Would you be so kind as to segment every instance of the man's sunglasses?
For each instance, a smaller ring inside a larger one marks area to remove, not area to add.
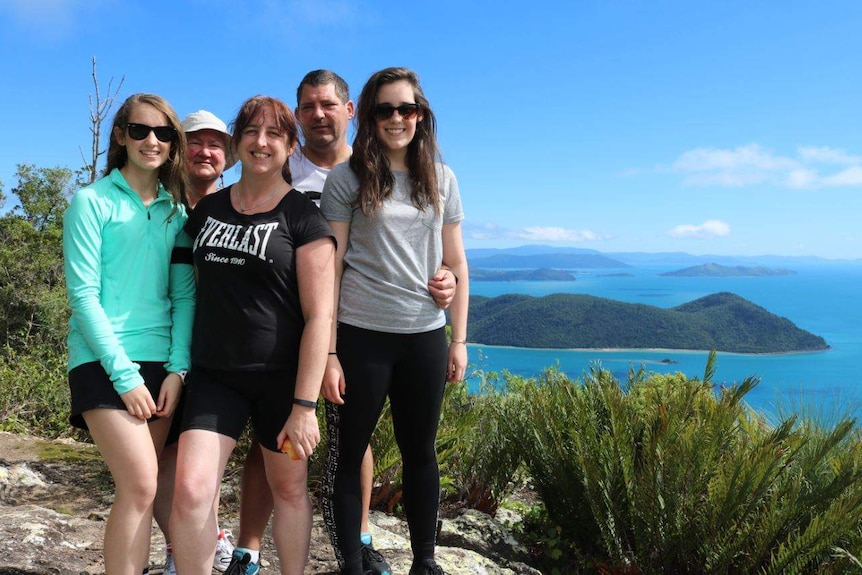
[[[378,120],[389,120],[394,114],[397,111],[401,118],[408,120],[414,118],[418,113],[421,108],[419,104],[415,103],[408,103],[397,106],[393,106],[390,104],[383,104],[375,106],[374,111],[374,117]]]
[[[135,140],[142,140],[146,139],[152,130],[158,140],[162,142],[171,142],[176,138],[177,132],[172,126],[151,126],[143,124],[133,123],[127,123],[126,128],[130,137]]]

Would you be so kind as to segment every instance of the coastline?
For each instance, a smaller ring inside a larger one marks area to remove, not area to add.
[[[548,352],[560,351],[583,352],[616,353],[635,353],[639,352],[652,353],[665,353],[698,354],[708,353],[713,350],[658,348],[541,348],[493,345],[467,341],[467,346],[480,346],[488,348],[503,349],[526,350]],[[755,353],[716,351],[716,355],[728,355],[744,357],[757,357],[790,356],[825,353],[834,350],[831,345],[825,350],[806,350],[782,352]]]

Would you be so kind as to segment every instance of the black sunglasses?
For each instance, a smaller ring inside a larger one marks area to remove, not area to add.
[[[130,137],[135,140],[145,140],[152,130],[158,140],[162,142],[170,142],[175,139],[177,132],[172,126],[151,126],[143,124],[133,123],[127,123],[126,128]]]
[[[407,103],[397,106],[393,106],[390,104],[383,104],[375,106],[374,111],[374,117],[378,120],[386,120],[392,117],[396,110],[403,119],[411,119],[416,116],[421,108],[419,104],[415,103]]]

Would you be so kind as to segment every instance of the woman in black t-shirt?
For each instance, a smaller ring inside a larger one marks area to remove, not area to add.
[[[297,130],[291,111],[279,100],[258,95],[243,104],[233,124],[233,150],[243,164],[239,182],[199,201],[185,229],[194,240],[194,261],[198,276],[197,299],[187,403],[180,440],[174,501],[170,524],[178,572],[209,574],[212,563],[212,534],[217,530],[212,504],[228,458],[249,419],[263,448],[268,482],[274,498],[273,533],[283,572],[301,572],[307,560],[313,510],[307,496],[307,460],[320,440],[315,408],[326,363],[333,309],[335,239],[314,203],[291,187],[287,159],[298,143]],[[242,564],[257,559],[239,547],[233,554]]]

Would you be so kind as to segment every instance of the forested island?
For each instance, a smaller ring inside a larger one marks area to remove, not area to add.
[[[659,274],[659,276],[668,277],[763,277],[772,276],[795,275],[795,271],[782,268],[775,269],[762,266],[749,267],[745,266],[725,266],[714,263],[702,264],[674,271]]]
[[[502,253],[488,256],[473,256],[469,258],[471,267],[501,269],[530,269],[543,268],[566,269],[593,269],[628,268],[632,266],[598,253],[556,253],[521,255],[507,254]]]
[[[496,281],[500,282],[523,281],[576,281],[576,277],[567,271],[544,268],[529,270],[505,270],[475,269],[470,268],[470,279],[478,281]]]
[[[612,348],[711,350],[740,353],[779,353],[824,350],[830,348],[823,338],[799,328],[786,318],[780,317],[735,294],[723,292],[703,297],[679,306],[667,309],[641,304],[631,304],[594,296],[573,294],[554,294],[542,297],[512,294],[495,297],[474,296],[470,298],[469,323],[469,341],[473,343],[530,348]]]

